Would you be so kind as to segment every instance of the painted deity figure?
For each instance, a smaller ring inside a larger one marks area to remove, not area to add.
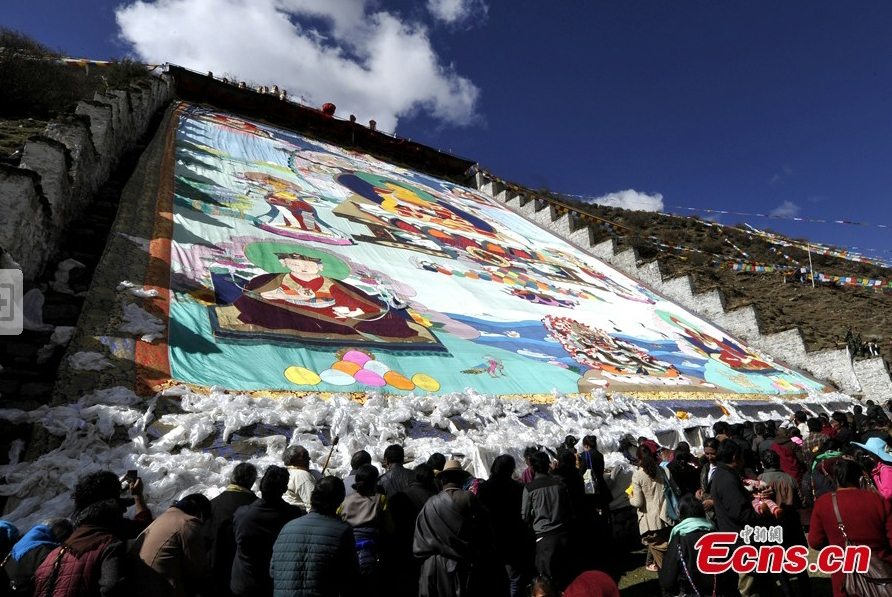
[[[778,371],[773,365],[764,361],[729,338],[724,337],[720,339],[700,330],[694,325],[675,315],[661,311],[656,311],[659,317],[682,332],[676,332],[698,355],[718,361],[737,371],[768,373]]]
[[[261,172],[245,172],[239,177],[247,184],[249,189],[261,193],[270,210],[256,218],[256,225],[260,228],[278,235],[303,240],[308,240],[330,244],[351,244],[351,240],[343,238],[341,234],[319,218],[315,207],[311,202],[315,202],[313,195],[285,180]]]

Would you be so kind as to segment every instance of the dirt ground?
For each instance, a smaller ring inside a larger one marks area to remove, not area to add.
[[[10,157],[17,150],[22,148],[28,138],[34,135],[42,134],[46,127],[47,122],[28,118],[29,119],[10,120],[0,119],[0,158]]]
[[[645,571],[644,564],[646,553],[644,549],[631,553],[623,560],[630,568],[623,574],[618,584],[622,597],[659,597],[661,593],[656,572]],[[824,574],[814,573],[809,576],[812,597],[832,597],[832,589],[829,576]],[[809,551],[809,563],[816,562],[817,553],[814,549]],[[780,588],[778,585],[776,595],[782,595]],[[794,588],[797,581],[793,581]]]

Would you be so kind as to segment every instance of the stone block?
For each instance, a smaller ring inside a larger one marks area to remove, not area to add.
[[[0,247],[16,262],[20,265],[26,280],[33,280],[40,272],[52,248],[51,244],[53,227],[50,207],[42,192],[39,175],[32,171],[0,164],[0,215]]]
[[[98,161],[97,167],[100,173],[99,179],[105,180],[109,173],[112,160],[113,145],[112,136],[112,109],[108,104],[92,101],[80,101],[76,109],[76,113],[88,116],[90,120],[90,130],[93,144],[97,153]]]
[[[71,196],[71,184],[70,173],[71,160],[69,152],[64,144],[48,137],[38,136],[30,138],[24,147],[20,168],[31,170],[37,173],[40,177],[41,187],[51,208],[52,221],[56,230],[62,230],[71,220],[73,210],[70,202]]]

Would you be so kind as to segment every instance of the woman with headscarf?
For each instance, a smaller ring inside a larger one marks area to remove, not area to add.
[[[719,577],[715,575],[708,575],[700,571],[696,563],[697,557],[696,542],[706,534],[716,530],[712,522],[707,519],[702,503],[691,495],[686,495],[681,498],[679,505],[679,521],[672,529],[669,537],[668,548],[659,572],[659,582],[664,595],[721,595]]]
[[[786,429],[781,428],[777,431],[775,441],[769,449],[777,453],[780,458],[780,470],[789,475],[796,481],[797,485],[801,485],[802,480],[805,472],[804,458],[802,456],[801,448],[791,441]]]
[[[8,559],[10,551],[20,536],[20,532],[16,526],[6,521],[0,521],[0,557],[4,562]],[[3,591],[9,584],[9,578],[4,568],[0,567],[0,583],[3,583],[0,587],[0,595],[7,594]]]
[[[33,526],[13,547],[9,555],[3,563],[3,568],[9,577],[10,585],[15,595],[34,595],[34,574],[49,553],[57,547],[71,535],[73,530],[73,525],[68,519],[60,518]]]

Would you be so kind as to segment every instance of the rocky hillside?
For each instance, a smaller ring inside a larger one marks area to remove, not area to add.
[[[861,287],[819,282],[814,286],[796,282],[793,275],[779,272],[762,273],[734,271],[720,264],[722,259],[782,265],[808,266],[808,251],[793,247],[782,247],[750,233],[746,226],[713,226],[696,217],[684,217],[601,206],[556,195],[539,189],[529,194],[559,202],[612,223],[617,226],[592,225],[595,240],[614,239],[619,248],[634,247],[641,263],[657,259],[665,279],[687,274],[692,277],[696,290],[701,292],[717,288],[725,295],[726,308],[731,309],[752,304],[759,311],[763,332],[776,333],[797,326],[810,350],[842,347],[848,331],[865,341],[873,339],[879,343],[884,357],[892,361],[892,294]],[[814,270],[823,274],[887,280],[892,279],[890,268],[813,253],[812,258]],[[704,253],[670,248],[664,245],[697,249]],[[785,239],[794,242],[805,242],[805,239]]]

